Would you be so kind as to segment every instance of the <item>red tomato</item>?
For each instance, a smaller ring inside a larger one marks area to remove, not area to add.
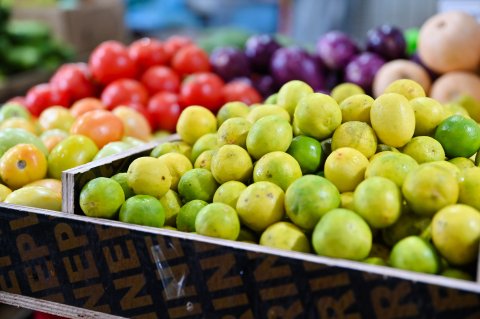
[[[25,99],[25,103],[27,108],[31,114],[35,116],[39,116],[42,111],[47,108],[51,106],[61,106],[68,107],[70,101],[69,96],[64,92],[47,83],[43,83],[34,86],[28,91]]]
[[[66,92],[71,98],[73,102],[83,98],[94,96],[95,92],[95,88],[93,84],[90,80],[90,74],[87,63],[70,63],[63,65],[58,69],[50,80],[51,85],[52,85],[60,90]]]
[[[170,63],[174,55],[182,48],[189,45],[193,44],[193,42],[189,37],[177,35],[172,35],[174,36],[170,36],[165,42],[164,45],[164,49],[166,54],[167,62]]]
[[[104,105],[110,110],[114,109],[117,105],[128,105],[131,103],[138,103],[144,105],[146,105],[148,101],[148,93],[144,86],[139,82],[135,80],[131,79],[119,79],[109,84],[103,91],[101,95],[101,100]]]
[[[249,84],[244,81],[240,80],[235,80],[228,83],[223,87],[223,93],[225,102],[238,101],[244,102],[245,104],[250,105],[256,103],[261,103],[262,99],[261,95]]]
[[[151,95],[162,91],[166,91],[176,93],[179,91],[180,85],[180,78],[171,68],[164,66],[153,66],[146,71],[143,75],[141,79],[142,84],[145,86]]]
[[[177,122],[181,112],[181,108],[179,104],[179,100],[178,95],[170,92],[160,92],[150,98],[147,109],[153,118],[155,125],[155,130],[166,130],[171,132],[175,132]]]
[[[152,115],[148,110],[147,107],[141,104],[137,103],[129,103],[128,106],[133,109],[140,113],[146,118],[149,123],[152,130],[154,129],[156,124],[154,119]]]
[[[128,49],[128,52],[131,60],[133,60],[139,69],[143,71],[153,66],[158,65],[162,65],[166,63],[167,57],[163,45],[159,40],[148,38],[142,38],[131,43]]]
[[[181,75],[185,75],[202,72],[206,72],[210,71],[210,63],[208,55],[205,51],[195,45],[189,45],[182,48],[174,55],[171,63],[172,67],[177,73]]]
[[[224,102],[222,91],[224,84],[223,80],[215,74],[205,72],[207,73],[197,73],[187,78],[182,84],[180,94],[180,99],[182,107],[186,107],[192,105],[198,105],[206,107],[215,112],[221,107]]]
[[[102,84],[106,85],[115,80],[122,78],[133,78],[136,76],[137,70],[136,66],[129,56],[127,48],[121,43],[117,41],[105,41],[96,47],[90,56],[89,61],[89,68],[95,80]]]

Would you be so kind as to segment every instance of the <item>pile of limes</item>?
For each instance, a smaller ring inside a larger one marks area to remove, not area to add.
[[[229,102],[222,107],[216,116],[203,106],[190,106],[183,111],[176,126],[181,141],[163,143],[152,150],[150,157],[140,157],[133,161],[128,170],[109,178],[100,177],[90,181],[81,191],[80,206],[86,215],[118,219],[122,221],[149,226],[174,228],[183,231],[232,240],[246,241],[277,248],[361,261],[416,271],[471,279],[469,270],[477,258],[480,238],[480,170],[476,165],[480,159],[480,127],[461,106],[447,107],[426,96],[421,86],[410,80],[398,80],[385,89],[385,93],[374,99],[349,83],[338,85],[330,95],[314,92],[307,84],[300,81],[289,81],[263,104],[248,106],[240,102]]]

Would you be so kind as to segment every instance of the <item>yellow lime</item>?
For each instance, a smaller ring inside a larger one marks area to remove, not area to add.
[[[243,225],[244,225],[255,231],[262,231],[271,225],[281,220],[284,215],[284,201],[285,195],[283,191],[280,187],[273,183],[265,181],[250,184],[240,195],[238,199],[236,209]]]
[[[436,127],[445,119],[446,115],[445,108],[437,101],[431,98],[427,97],[418,97],[409,101],[414,111],[415,115],[415,127],[414,136],[433,135]]]
[[[192,157],[191,156],[191,146],[188,144],[182,141],[175,141],[173,142],[167,142],[160,144],[153,149],[150,154],[150,156],[154,157],[158,157],[165,154],[174,152],[176,153],[180,153],[184,155],[188,158]]]
[[[220,146],[227,144],[234,144],[246,148],[246,139],[249,131],[252,125],[249,121],[244,118],[238,117],[227,119],[218,129],[217,134],[217,145]]]
[[[254,159],[258,159],[269,152],[280,151],[285,152],[288,148],[293,138],[292,128],[288,121],[276,115],[271,115],[262,118],[253,124],[247,136],[246,142],[247,150]]]
[[[158,157],[158,160],[168,167],[171,175],[171,184],[170,188],[173,190],[177,190],[179,180],[184,173],[193,168],[191,161],[184,155],[180,153],[168,153]]]
[[[197,157],[197,158],[194,164],[194,168],[205,168],[203,169],[211,170],[211,161],[216,151],[217,150],[208,150],[203,152]]]
[[[227,120],[234,117],[246,117],[246,116],[249,112],[249,107],[245,103],[238,101],[234,101],[236,102],[228,102],[223,105],[219,110],[217,114],[217,118],[218,126],[220,126]]]
[[[166,194],[159,198],[160,202],[164,209],[165,221],[165,225],[171,226],[175,226],[177,216],[182,205],[181,199],[177,193],[173,190],[169,190]]]
[[[375,154],[377,147],[377,138],[373,130],[367,123],[358,121],[350,121],[340,125],[335,131],[332,137],[332,151],[342,147],[350,147],[355,149],[359,151],[368,158],[369,158]]]
[[[236,240],[240,232],[240,222],[236,211],[229,205],[221,203],[211,203],[201,209],[196,216],[195,225],[195,229],[198,234],[213,237],[231,240]]]
[[[410,79],[398,79],[389,84],[386,88],[383,93],[395,93],[400,94],[404,96],[409,100],[420,97],[425,97],[426,95],[425,91],[421,85],[415,81]]]
[[[385,228],[395,223],[400,216],[402,207],[402,195],[397,185],[392,181],[384,177],[376,176],[367,179],[360,183],[354,192],[354,203],[355,211],[366,220],[369,225],[375,228]]]
[[[271,225],[266,229],[265,229],[260,238],[259,244],[263,246],[293,251],[308,253],[310,252],[310,246],[309,241],[305,234],[296,226],[288,222],[278,222]]]
[[[345,82],[337,85],[333,88],[330,95],[333,98],[340,104],[341,103],[346,99],[354,95],[363,94],[365,93],[363,89],[359,86],[357,84]]]
[[[207,133],[199,138],[193,145],[192,148],[191,155],[190,160],[191,158],[192,163],[194,163],[199,155],[203,152],[207,150],[214,150],[218,148],[217,135],[216,133]]]
[[[374,101],[372,97],[366,94],[355,94],[345,99],[341,102],[339,104],[342,114],[342,123],[350,121],[359,121],[367,123],[370,123],[370,113],[371,107]]]
[[[431,137],[427,136],[418,136],[413,138],[403,147],[402,152],[407,155],[413,158],[419,164],[427,162],[437,161],[441,161],[445,160],[445,153],[442,146],[438,141]]]
[[[104,177],[98,177],[88,182],[82,189],[80,193],[79,202],[81,208],[84,214],[91,217],[110,218],[114,218],[125,200],[125,196],[122,188],[119,183],[112,179]]]
[[[217,129],[217,120],[214,114],[208,109],[204,107],[200,106],[189,106],[183,110],[178,120],[176,127],[176,131],[180,136],[183,141],[191,145],[192,145],[202,136],[209,133],[215,133]]]
[[[475,166],[475,164],[471,159],[463,157],[456,157],[449,160],[448,161],[456,166],[461,170],[465,169],[466,168],[470,168]]]
[[[291,117],[293,116],[298,103],[302,97],[303,97],[314,92],[312,88],[306,83],[298,80],[293,80],[284,84],[280,89],[276,98],[276,104],[282,107],[287,110]]]
[[[472,168],[467,168],[461,171],[459,181],[459,197],[458,202],[461,203],[466,204],[480,210],[480,167],[470,167]]]
[[[253,178],[254,182],[267,181],[274,183],[279,186],[285,191],[289,186],[293,182],[302,176],[300,165],[292,156],[284,152],[271,152],[261,157],[256,163],[253,170]]]
[[[343,147],[333,151],[326,159],[324,170],[325,177],[335,185],[340,192],[353,191],[362,180],[364,179],[365,171],[369,163],[368,159],[359,151],[355,149],[347,147]]]
[[[377,136],[382,143],[395,147],[402,147],[412,138],[415,128],[415,114],[412,107],[407,99],[402,95],[395,93],[387,93],[379,96],[374,102],[371,108],[370,116],[371,124]]]
[[[221,184],[230,181],[235,181],[246,182],[251,179],[253,168],[251,157],[245,149],[237,145],[223,145],[213,154],[211,162],[211,171],[217,182]]]
[[[412,211],[420,215],[433,216],[437,211],[446,206],[456,203],[459,195],[459,186],[456,177],[447,169],[436,165],[432,165],[425,163],[410,172],[406,177],[402,187],[402,193]]]
[[[375,176],[381,176],[389,179],[393,181],[397,186],[401,187],[408,173],[418,167],[418,163],[411,157],[405,154],[394,152],[389,151],[385,151],[377,154],[371,160],[366,170],[365,174],[365,178],[369,178]]]
[[[472,207],[462,204],[448,205],[442,209],[433,217],[432,224],[432,239],[433,243],[443,257],[450,263],[454,265],[465,265],[473,262],[477,260],[480,240],[480,212]]]
[[[128,184],[133,190],[135,194],[150,195],[154,197],[159,198],[165,194],[170,189],[172,178],[169,168],[164,162],[158,160],[158,158],[150,157],[139,157],[130,164],[127,171],[127,178]]]
[[[353,198],[354,193],[352,192],[344,192],[340,194],[341,203],[340,204],[340,208],[343,208],[351,210],[355,210],[353,201],[354,197]]]
[[[229,181],[219,186],[215,193],[213,198],[213,202],[220,202],[232,206],[235,210],[240,194],[246,189],[246,185],[238,181]]]
[[[287,110],[284,108],[278,105],[274,104],[263,104],[250,110],[250,111],[246,117],[246,119],[252,123],[254,123],[260,119],[266,116],[273,115],[277,115],[283,118],[287,121],[289,122],[291,121],[291,117]]]
[[[338,104],[333,98],[325,94],[319,93],[312,93],[305,96],[299,101],[294,114],[296,124],[299,130],[304,133],[304,135],[310,136],[319,140],[322,140],[330,136],[334,131],[342,122],[342,113]]]

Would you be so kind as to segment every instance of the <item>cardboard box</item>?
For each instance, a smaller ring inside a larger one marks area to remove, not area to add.
[[[71,9],[64,9],[57,7],[26,7],[18,6],[13,8],[13,19],[37,20],[47,24],[51,29],[56,38],[72,46],[78,54],[83,55],[89,53],[100,43],[107,40],[127,41],[127,33],[124,24],[124,6],[122,0],[93,0],[87,1],[83,0],[77,8]]]
[[[480,283],[425,274],[296,252],[282,250],[246,243],[218,239],[166,229],[127,224],[121,222],[82,216],[77,201],[82,186],[95,177],[112,175],[127,168],[134,159],[148,154],[158,143],[179,139],[176,134],[162,141],[155,142],[66,171],[63,175],[64,199],[71,198],[73,202],[65,204],[63,213],[0,203],[0,302],[52,313],[72,318],[119,318],[270,318],[346,318],[350,319],[373,318],[391,319],[444,318],[480,318]]]

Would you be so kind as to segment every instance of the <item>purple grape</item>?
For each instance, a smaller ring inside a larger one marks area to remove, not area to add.
[[[270,75],[263,75],[257,74],[259,75],[252,75],[251,80],[252,78],[253,85],[256,90],[265,98],[276,92],[279,88],[277,87],[275,82],[272,76]]]
[[[406,54],[406,42],[402,31],[398,28],[390,25],[385,24],[373,29],[372,29],[367,32],[367,41],[366,45],[367,51],[373,52],[378,54],[388,61],[395,59],[404,58]]]
[[[266,73],[269,71],[270,63],[272,57],[275,51],[281,47],[279,43],[271,36],[266,34],[260,35],[254,35],[249,38],[246,42],[245,47],[245,53],[248,59],[253,70],[260,73]]]
[[[274,54],[271,61],[271,73],[277,85],[281,86],[285,83],[292,80],[300,80],[305,82],[311,86],[315,91],[324,89],[324,80],[321,68],[314,57],[299,47],[295,46],[291,47],[279,48]]]
[[[344,76],[343,72],[341,71],[336,71],[332,70],[325,74],[325,81],[326,85],[325,85],[327,90],[331,90],[336,86],[342,83]]]
[[[370,92],[373,80],[377,72],[380,68],[385,62],[385,60],[377,54],[370,52],[363,52],[352,59],[346,67],[345,70],[344,80],[358,85],[363,88],[366,92]]]
[[[350,37],[344,33],[339,31],[330,31],[323,35],[317,42],[316,51],[319,56],[327,67],[333,70],[343,69],[348,63],[359,51],[358,47]]]
[[[245,55],[241,50],[231,47],[219,47],[213,51],[210,57],[210,62],[212,66],[214,72],[217,74],[227,82],[235,78],[240,77],[248,77],[250,74],[249,62]]]

